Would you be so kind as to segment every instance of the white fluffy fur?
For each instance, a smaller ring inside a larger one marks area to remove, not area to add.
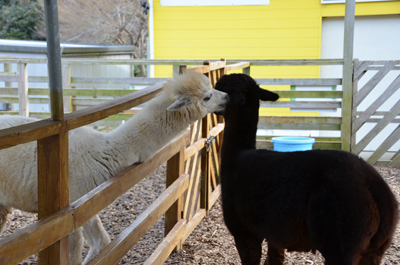
[[[152,156],[175,136],[193,122],[203,117],[208,113],[220,110],[227,100],[227,94],[210,88],[208,78],[201,74],[190,71],[165,82],[163,91],[148,103],[139,113],[115,130],[109,133],[102,133],[86,127],[78,128],[69,132],[69,158],[70,202],[74,201],[133,163],[144,161]],[[0,232],[4,231],[7,215],[11,207],[30,212],[37,212],[37,150],[36,141],[6,149],[0,150]],[[90,247],[89,253],[85,259],[84,265],[102,250],[110,241],[109,237],[102,225],[97,214],[79,230],[70,235],[70,264],[82,264],[82,259],[83,235]],[[6,128],[36,121],[36,119],[17,116],[0,116],[0,129]],[[211,99],[207,99],[212,94]]]

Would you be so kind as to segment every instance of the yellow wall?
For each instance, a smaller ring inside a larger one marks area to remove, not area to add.
[[[321,30],[323,17],[344,16],[344,4],[321,4],[321,0],[271,0],[270,5],[250,6],[222,6],[160,7],[160,0],[153,0],[154,24],[155,59],[217,59],[223,58],[230,59],[319,59],[321,51]],[[320,66],[292,66],[268,67],[251,67],[251,75],[255,78],[320,78]],[[400,1],[392,1],[388,2],[356,3],[356,15],[371,15],[400,14]],[[172,77],[172,66],[156,66],[155,71],[156,77]],[[269,87],[269,89],[282,89],[282,87]],[[283,87],[289,90],[289,85]],[[282,110],[283,114],[289,110]]]
[[[204,7],[200,6],[182,7],[160,7],[160,0],[154,0],[154,27],[155,59],[218,59],[222,58],[233,59],[320,59],[322,18],[332,16],[344,16],[344,4],[321,4],[319,0],[271,0],[270,5],[252,6],[216,6]],[[295,67],[253,67],[251,73],[253,77],[296,78],[319,78],[319,66],[305,67],[297,66]],[[356,3],[356,15],[371,15],[400,14],[400,1],[390,1],[386,2]],[[156,76],[172,77],[172,67],[156,67]]]

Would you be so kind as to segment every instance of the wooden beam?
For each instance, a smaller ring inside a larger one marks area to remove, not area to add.
[[[254,79],[258,84],[263,85],[286,85],[307,86],[328,86],[328,87],[340,85],[342,84],[342,79],[334,78],[317,79],[313,79],[309,78],[310,79]]]
[[[173,156],[167,161],[166,178],[166,186],[167,188],[173,184],[184,172],[184,162],[185,154],[184,156],[185,151],[184,146],[180,151]],[[183,217],[183,196],[180,196],[171,206],[165,214],[165,234],[166,236]],[[181,249],[183,241],[177,245],[177,250]]]
[[[39,220],[56,213],[69,204],[69,185],[68,162],[68,133],[65,132],[37,141],[38,175],[38,216]],[[69,238],[66,236],[39,253],[39,264],[46,264],[50,265],[57,264],[68,264],[69,246]]]
[[[352,133],[356,133],[367,120],[375,113],[377,109],[383,105],[393,94],[395,94],[400,87],[400,74],[387,88],[377,99],[375,99],[373,103],[362,113],[357,117],[353,123],[352,129]],[[395,117],[400,113],[398,113],[393,117]],[[400,102],[396,103],[400,105]],[[357,106],[353,106],[354,109]]]
[[[181,176],[168,188],[127,228],[106,247],[92,260],[87,265],[102,264],[116,264],[139,240],[153,225],[162,215],[183,193],[187,189],[188,183],[188,175],[185,174]]]
[[[354,97],[353,107],[358,107],[361,103],[365,98],[387,74],[389,71],[393,70],[394,65],[395,65],[394,61],[388,61],[385,66],[376,73],[362,88],[358,91]]]
[[[29,117],[29,108],[28,87],[28,77],[27,64],[18,64],[18,77],[17,75],[18,81],[18,89],[19,109],[19,115],[22,116]]]
[[[234,64],[226,65],[226,71],[232,71],[236,70],[243,69],[243,71],[245,71],[244,69],[250,68],[251,63],[249,62],[243,62]]]
[[[345,12],[344,35],[344,51],[343,56],[344,60],[343,69],[343,94],[342,111],[343,123],[341,129],[342,145],[342,149],[346,151],[350,151],[351,133],[351,120],[352,98],[353,76],[353,56],[354,32],[355,10],[355,0],[347,0],[345,6]]]
[[[182,241],[184,233],[185,233],[186,229],[186,221],[182,219],[182,220],[178,221],[178,222],[168,234],[157,248],[145,262],[143,265],[162,265],[167,259],[174,248],[176,246]]]

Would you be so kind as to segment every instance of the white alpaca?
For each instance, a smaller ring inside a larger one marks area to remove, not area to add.
[[[163,91],[153,99],[137,114],[121,126],[109,133],[102,133],[86,127],[80,127],[69,132],[69,162],[70,202],[73,202],[130,165],[137,162],[143,162],[152,156],[180,132],[195,121],[202,118],[208,113],[221,110],[228,99],[227,94],[210,88],[210,81],[202,74],[191,71],[187,71],[184,75],[177,76],[165,82]],[[36,141],[0,150],[0,233],[4,231],[7,216],[11,207],[30,212],[37,212],[37,148]],[[70,235],[70,264],[82,264],[83,235],[90,247],[88,254],[84,261],[84,265],[101,251],[110,241],[109,237],[102,225],[98,215],[96,215],[78,230]],[[36,121],[36,119],[17,116],[0,116],[0,129],[11,127]]]

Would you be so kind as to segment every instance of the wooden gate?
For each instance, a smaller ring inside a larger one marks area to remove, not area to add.
[[[392,107],[388,109],[389,104],[393,104],[393,97],[400,87],[400,76],[398,70],[400,70],[400,61],[362,61],[354,60],[353,85],[352,124],[351,151],[359,156],[363,151],[366,156],[367,162],[377,165],[389,165],[396,166],[400,164],[400,150],[394,151],[389,150],[400,140],[400,125],[392,126],[399,123],[399,119],[395,119],[400,113],[400,98],[397,99]],[[382,143],[374,150],[369,150],[365,148],[370,144],[374,141],[378,141]],[[364,77],[368,78],[367,73],[372,74],[376,72],[369,80],[363,80],[363,85],[359,87],[360,80]],[[390,84],[386,87],[379,87],[382,83],[390,81]],[[360,130],[367,130],[371,125],[375,125],[366,134]],[[364,135],[358,139],[355,137],[357,132]],[[386,106],[387,111],[379,111],[378,109]],[[368,101],[369,105],[365,106]],[[364,104],[361,109],[361,104]],[[362,112],[360,110],[365,108]],[[368,152],[372,154],[365,154]]]

